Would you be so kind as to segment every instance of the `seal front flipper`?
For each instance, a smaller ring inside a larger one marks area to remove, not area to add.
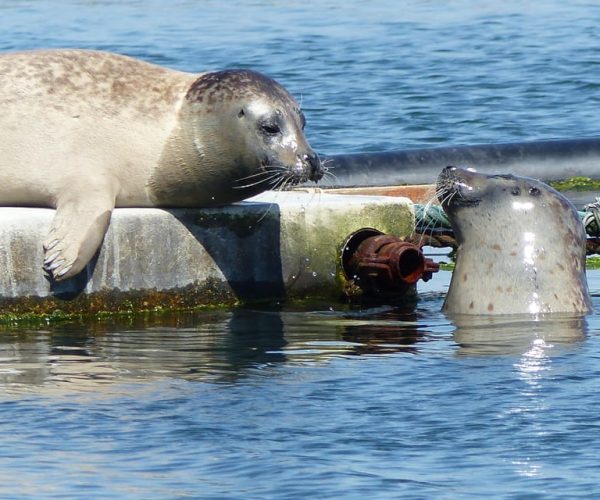
[[[110,182],[96,182],[86,178],[85,186],[81,186],[82,182],[69,184],[69,188],[59,195],[56,205],[56,213],[47,237],[43,244],[45,255],[43,268],[54,281],[61,281],[77,275],[88,263],[99,248],[108,227],[115,202],[115,191],[112,187]]]

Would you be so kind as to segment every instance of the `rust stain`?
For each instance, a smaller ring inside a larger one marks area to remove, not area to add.
[[[435,185],[405,185],[403,186],[387,186],[365,187],[341,188],[325,188],[324,191],[333,194],[358,195],[387,196],[394,197],[407,197],[414,203],[428,203],[435,195]]]

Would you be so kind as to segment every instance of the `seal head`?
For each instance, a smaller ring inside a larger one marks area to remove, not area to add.
[[[586,234],[575,207],[561,194],[549,186],[535,179],[510,175],[487,175],[448,166],[439,175],[437,183],[438,197],[451,223],[458,245],[456,263],[448,293],[443,308],[446,312],[460,314],[519,314],[570,313],[583,314],[590,311],[591,305],[585,272]]]
[[[318,156],[309,145],[303,133],[306,121],[298,103],[279,83],[257,72],[249,70],[226,70],[204,74],[194,81],[184,98],[179,114],[179,124],[170,138],[161,162],[149,183],[152,198],[156,205],[183,206],[208,206],[228,203],[249,197],[268,189],[278,189],[310,180],[317,182],[323,177],[324,171]],[[206,182],[210,182],[211,190],[206,189]]]

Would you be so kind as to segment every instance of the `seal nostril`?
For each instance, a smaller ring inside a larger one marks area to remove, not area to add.
[[[307,154],[303,154],[303,160],[308,163],[309,167],[310,167],[310,171],[309,175],[310,179],[316,182],[322,178],[324,174],[323,168],[319,158],[316,153],[311,155]]]
[[[451,179],[455,178],[457,168],[453,166],[447,166],[443,168],[438,177],[438,180],[444,180]]]

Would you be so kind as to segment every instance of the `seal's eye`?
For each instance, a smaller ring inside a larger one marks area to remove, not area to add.
[[[270,135],[275,135],[280,134],[281,130],[278,124],[270,122],[265,122],[260,124],[260,128],[265,134]]]
[[[302,130],[304,130],[306,125],[306,119],[304,114],[301,110],[300,112],[301,126]]]
[[[519,196],[521,193],[521,189],[518,187],[513,187],[511,190],[511,194],[515,196]]]
[[[532,196],[540,196],[541,192],[537,187],[530,187],[529,190],[529,194]]]

